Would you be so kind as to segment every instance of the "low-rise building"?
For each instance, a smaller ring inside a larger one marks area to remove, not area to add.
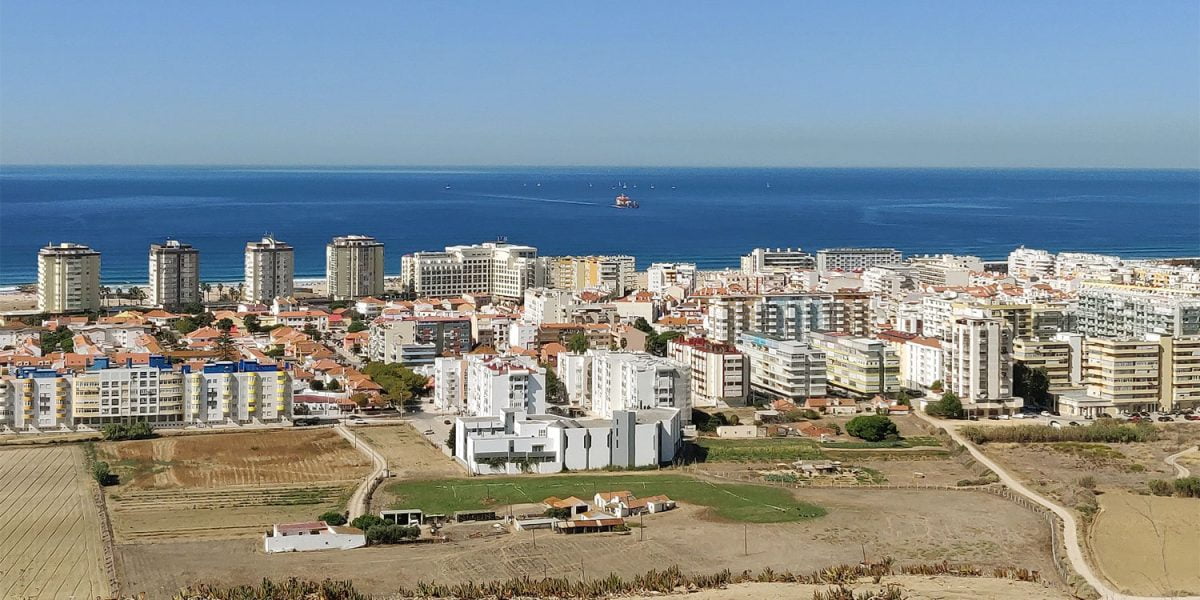
[[[329,525],[323,521],[283,524],[275,524],[270,532],[264,534],[264,551],[268,553],[309,551],[359,548],[366,546],[366,537],[363,531],[353,527]]]

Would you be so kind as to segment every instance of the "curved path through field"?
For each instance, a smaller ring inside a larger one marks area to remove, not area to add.
[[[1098,575],[1087,561],[1079,534],[1078,524],[1073,513],[1069,510],[1049,500],[1030,489],[986,455],[975,445],[958,432],[959,422],[936,419],[918,410],[913,413],[935,426],[943,428],[951,438],[968,450],[974,459],[992,470],[1006,487],[1055,513],[1064,523],[1064,539],[1068,557],[1074,570],[1105,600],[1158,600],[1168,598],[1174,598],[1182,600],[1200,600],[1200,596],[1140,596],[1125,594],[1112,588],[1110,584]]]
[[[1185,478],[1190,476],[1190,470],[1177,462],[1179,458],[1190,453],[1200,451],[1200,446],[1194,446],[1169,456],[1164,459],[1165,463],[1175,468],[1177,478]]]
[[[371,492],[376,481],[386,478],[387,462],[383,455],[370,446],[366,441],[351,431],[343,424],[337,424],[334,429],[372,461],[374,467],[372,471],[357,488],[351,498],[348,505],[349,521],[363,515],[367,512]]]

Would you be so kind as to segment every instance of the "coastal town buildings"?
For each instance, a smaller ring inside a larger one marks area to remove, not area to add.
[[[745,405],[748,389],[748,358],[734,346],[710,342],[703,338],[680,338],[668,342],[667,357],[689,369],[690,394],[692,406],[699,407],[740,406]]]
[[[696,280],[696,265],[692,263],[653,263],[647,270],[647,290],[656,295],[661,294],[673,287],[678,287],[685,293],[692,289]]]
[[[174,240],[167,240],[164,244],[151,244],[149,254],[149,300],[152,305],[167,308],[176,308],[200,302],[200,270],[199,252],[190,245]]]
[[[326,248],[326,278],[327,294],[335,300],[353,300],[361,297],[379,295],[384,292],[384,245],[372,237],[361,235],[348,235],[334,238]]]
[[[293,296],[294,292],[294,280],[295,276],[293,247],[268,235],[256,242],[248,242],[245,247],[244,262],[244,281],[243,300],[254,303],[269,304],[276,298]]]
[[[546,414],[546,370],[530,357],[514,355],[470,355],[465,358],[466,368],[466,414],[473,416],[502,416],[508,411],[514,411],[529,415]]]
[[[1012,367],[1013,363],[1011,326],[1003,319],[981,316],[964,316],[955,318],[951,326],[945,357],[946,376],[944,380],[945,388],[958,396],[968,414],[993,414],[1008,413],[1021,407],[1022,399],[1012,397]]]
[[[826,362],[826,376],[828,385],[855,396],[870,396],[898,391],[900,383],[900,361],[897,352],[888,344],[881,340],[834,332],[830,333],[812,333],[808,338],[814,347],[824,354]]]
[[[750,275],[759,273],[813,269],[816,265],[816,260],[812,254],[804,251],[800,248],[756,248],[740,259],[741,272]]]
[[[615,412],[659,408],[677,410],[684,424],[691,422],[690,368],[665,358],[657,357],[644,352],[591,350],[591,385],[590,412],[601,418],[612,418]]]
[[[1027,279],[1051,277],[1055,274],[1056,259],[1054,255],[1047,251],[1043,250],[1026,248],[1022,246],[1010,253],[1007,260],[1008,274],[1018,277]]]
[[[637,289],[636,259],[632,256],[624,255],[592,255],[590,256],[556,256],[547,259],[548,276],[547,283],[557,289],[574,291],[595,290],[599,289],[616,296],[622,296]]]
[[[871,267],[901,263],[903,256],[899,250],[892,248],[858,248],[844,247],[842,248],[832,248],[819,250],[816,254],[815,268],[819,271],[862,271]]]
[[[784,339],[764,333],[748,332],[740,335],[737,347],[747,358],[749,371],[749,400],[756,404],[767,403],[779,399],[802,403],[805,398],[826,396],[826,357],[820,350],[798,341]]]
[[[100,306],[100,253],[85,245],[63,242],[42,247],[38,254],[38,273],[37,308],[39,312],[51,314],[98,310]]]
[[[441,252],[416,252],[402,257],[402,281],[408,290],[420,296],[437,297],[460,296],[466,294],[479,294],[501,299],[520,300],[527,288],[547,286],[547,264],[545,259],[538,257],[536,248],[499,241],[472,245],[450,246]]]
[[[1077,315],[1079,332],[1089,337],[1132,338],[1142,338],[1150,334],[1184,336],[1200,334],[1200,291],[1184,289],[1169,289],[1085,281],[1080,289]]]

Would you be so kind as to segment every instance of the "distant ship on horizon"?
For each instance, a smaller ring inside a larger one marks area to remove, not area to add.
[[[640,208],[639,203],[628,196],[624,194],[620,194],[615,199],[614,207],[621,209],[633,209]]]

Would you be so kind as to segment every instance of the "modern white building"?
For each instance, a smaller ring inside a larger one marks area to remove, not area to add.
[[[257,242],[248,242],[245,249],[244,264],[244,293],[243,300],[256,303],[269,304],[276,298],[293,296],[294,290],[294,251],[293,247],[270,236],[266,236]]]
[[[361,235],[349,235],[334,238],[326,248],[326,276],[327,294],[335,300],[351,300],[367,296],[374,296],[384,293],[384,245],[372,237]]]
[[[874,266],[902,263],[903,257],[899,250],[892,248],[855,248],[846,247],[819,250],[816,255],[816,269],[821,272],[838,270],[843,271],[861,271]]]
[[[1077,331],[1089,337],[1106,337],[1118,339],[1143,338],[1150,334],[1180,336],[1200,335],[1200,291],[1193,290],[1134,286],[1085,281],[1080,289],[1077,313]]]
[[[149,247],[149,300],[153,305],[163,307],[179,307],[190,304],[200,302],[200,270],[199,252],[190,245],[174,240],[168,240],[163,244],[154,244]]]
[[[943,380],[944,374],[944,354],[941,341],[935,338],[918,336],[905,342],[900,349],[901,368],[900,381],[906,387],[917,389],[931,387],[934,382]]]
[[[816,261],[812,254],[804,251],[800,248],[756,248],[746,255],[742,257],[740,263],[742,272],[751,275],[759,273],[782,272],[811,269],[816,268]]]
[[[754,330],[755,307],[760,297],[756,295],[731,292],[719,295],[700,297],[706,309],[703,322],[705,337],[716,342],[734,345],[741,333]]]
[[[55,245],[49,245],[40,249],[38,256],[38,282],[37,305],[39,311],[51,314],[99,310],[100,306],[100,253],[84,245],[66,242]]]
[[[532,324],[559,323],[568,322],[568,310],[577,303],[573,291],[566,289],[556,289],[537,287],[524,290],[524,301],[521,321]]]
[[[799,341],[782,339],[768,334],[749,332],[741,334],[737,347],[748,359],[750,376],[748,393],[750,400],[757,404],[768,403],[779,398],[802,402],[805,398],[826,395],[826,359],[821,351]]]
[[[696,265],[692,263],[653,263],[647,270],[647,290],[652,293],[658,295],[670,287],[677,286],[685,290],[689,290],[694,286],[696,279]]]
[[[803,341],[809,332],[834,330],[835,304],[832,294],[806,294],[767,295],[757,299],[752,308],[752,325],[747,330],[771,335],[782,339]]]
[[[745,406],[749,384],[748,358],[733,345],[713,343],[703,338],[679,338],[668,342],[667,356],[672,360],[690,369],[689,377],[691,404],[698,407]]]
[[[547,284],[547,261],[538,257],[536,248],[510,244],[501,241],[472,245],[450,246],[441,252],[416,252],[402,257],[402,279],[409,290],[420,296],[437,297],[460,296],[466,294],[481,294],[503,299],[516,300],[522,299],[526,288],[543,287]]]
[[[366,546],[366,537],[363,531],[354,527],[340,526],[332,526],[322,521],[285,524],[275,524],[270,532],[264,534],[264,551],[268,553],[314,551],[339,549],[343,550],[357,548]]]
[[[954,393],[959,397],[968,414],[991,414],[1006,413],[1019,410],[1024,400],[1012,396],[1012,367],[1013,361],[1011,328],[1004,319],[988,317],[962,316],[953,320],[949,342],[945,346],[945,389]]]
[[[433,362],[434,405],[437,410],[444,412],[463,412],[466,407],[466,386],[467,380],[466,361],[460,358],[444,357],[436,357]]]
[[[915,277],[921,284],[936,286],[968,286],[971,281],[971,273],[983,271],[984,267],[981,259],[974,256],[960,256],[947,254],[915,257],[910,260],[915,270]]]
[[[574,407],[590,410],[591,364],[592,355],[590,351],[585,353],[579,353],[563,352],[558,354],[556,372],[559,382],[564,386],[568,402]]]
[[[1021,246],[1010,253],[1007,260],[1008,274],[1021,279],[1046,278],[1054,275],[1056,262],[1055,256],[1049,252],[1044,250],[1027,248]]]
[[[678,410],[684,423],[690,423],[691,413],[689,370],[679,363],[642,352],[598,350],[593,349],[588,352],[593,356],[591,364],[591,392],[590,411],[601,418],[611,418],[616,411],[632,411],[655,408],[666,408]]]
[[[455,458],[472,474],[558,473],[565,469],[578,470],[648,467],[671,464],[682,445],[682,424],[679,411],[672,409],[647,409],[636,411],[615,411],[609,419],[573,419],[551,415],[528,415],[512,409],[496,416],[460,417],[455,422]]]
[[[546,371],[532,358],[520,355],[497,356],[493,355],[467,355],[465,359],[466,367],[466,414],[473,416],[499,416],[509,409],[520,411],[526,414],[544,414],[546,410]]]

